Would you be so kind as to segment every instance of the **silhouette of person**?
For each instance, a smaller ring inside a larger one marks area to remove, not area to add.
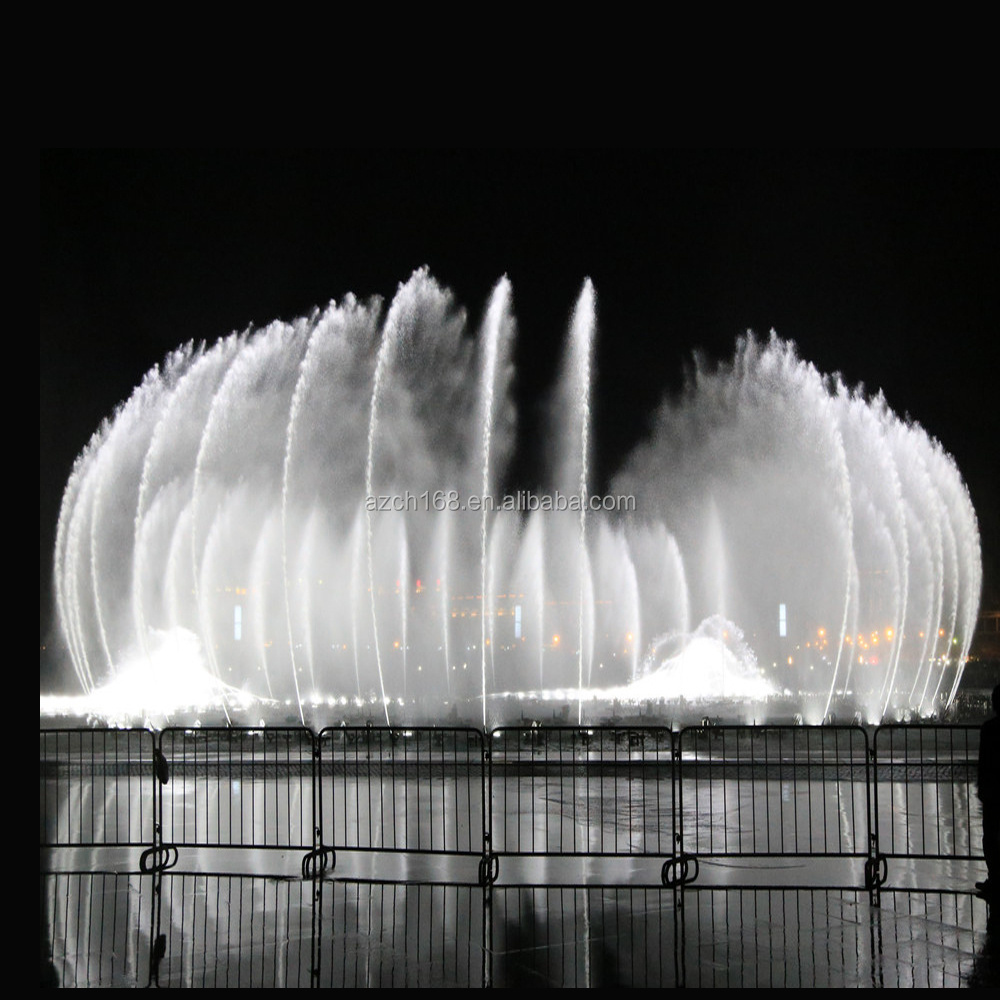
[[[994,715],[981,726],[978,771],[978,795],[982,803],[983,849],[988,872],[986,882],[977,882],[976,887],[985,898],[992,900],[997,894],[997,881],[1000,877],[1000,754],[1000,684],[992,692],[992,706]]]

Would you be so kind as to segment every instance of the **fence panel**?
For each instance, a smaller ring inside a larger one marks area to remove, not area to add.
[[[702,856],[813,856],[836,857],[866,856],[869,848],[868,744],[865,730],[857,727],[757,727],[691,727],[680,732],[679,784],[681,851]]]
[[[312,985],[313,885],[308,881],[237,875],[176,874],[169,871],[162,876],[160,923],[165,951],[156,971],[156,984],[162,987],[210,988],[303,988]]]
[[[162,732],[160,745],[170,777],[161,790],[162,842],[179,846],[202,846],[312,849],[314,840],[313,736],[309,730],[294,728],[239,729],[167,729]]]
[[[982,857],[982,815],[976,787],[979,750],[979,728],[974,726],[925,726],[891,725],[877,728],[874,738],[874,800],[879,852],[889,857],[973,859]]]
[[[162,842],[175,846],[352,850],[536,856],[869,857],[872,843],[883,857],[970,862],[982,857],[981,809],[975,791],[980,738],[977,726],[898,726],[879,727],[871,742],[860,727],[693,727],[675,735],[665,728],[506,727],[485,736],[476,729],[326,729],[316,738],[306,729],[169,729],[157,738],[145,730],[49,730],[40,732],[41,949],[43,981],[80,986],[201,985],[518,985],[523,982],[583,985],[949,985],[965,980],[939,969],[972,963],[980,949],[987,905],[971,893],[971,865],[907,864],[920,879],[929,871],[967,874],[968,892],[881,889],[879,908],[867,890],[688,885],[688,889],[588,884],[483,884],[272,877],[254,875],[59,871],[60,866],[98,865],[102,853],[77,847],[147,847],[162,823]],[[577,867],[529,861],[519,866],[529,873]],[[606,863],[589,869],[580,882],[591,882],[594,870],[639,867]],[[243,853],[234,867],[246,869],[261,859]],[[467,867],[434,861],[436,873]]]
[[[152,844],[154,835],[154,739],[150,731],[96,729],[92,730],[40,730],[40,846],[127,846]]]
[[[882,888],[881,903],[874,920],[880,961],[873,970],[873,985],[877,987],[912,988],[997,987],[996,961],[992,949],[994,919],[986,901],[966,891],[895,889]]]
[[[663,857],[672,854],[673,830],[672,784],[673,768],[671,730],[663,728],[504,727],[493,732],[491,742],[491,828],[494,851],[499,854],[601,855],[606,856],[654,855]]]
[[[483,735],[476,729],[343,727],[324,729],[318,737],[318,782],[323,845],[334,849],[397,851],[482,855],[484,848],[486,811]]]
[[[501,988],[536,987],[604,988],[611,987],[671,988],[685,985],[678,975],[676,914],[672,889],[619,886],[518,886],[495,886],[492,891],[491,918],[492,985]]]
[[[40,876],[41,976],[43,987],[144,987],[149,984],[150,968],[152,911],[155,896],[152,878],[132,873],[93,872],[89,873],[45,873]]]
[[[318,974],[317,985],[321,988],[342,987],[375,988],[482,987],[485,966],[483,889],[478,886],[428,883],[398,883],[357,880],[323,880],[317,895]]]

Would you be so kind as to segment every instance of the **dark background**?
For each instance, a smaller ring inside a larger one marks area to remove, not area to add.
[[[773,327],[821,370],[884,393],[891,408],[920,422],[956,459],[977,508],[984,549],[984,607],[998,604],[997,341],[1000,317],[1000,156],[993,151],[789,152],[732,151],[550,152],[269,151],[207,152],[42,151],[41,158],[40,455],[40,626],[43,686],[58,655],[52,611],[51,561],[61,492],[75,458],[98,425],[168,351],[189,339],[211,342],[235,329],[298,316],[349,292],[388,299],[417,266],[426,264],[478,324],[492,286],[505,272],[513,283],[520,443],[509,486],[535,486],[541,454],[533,446],[546,393],[555,379],[568,317],[585,276],[593,278],[598,296],[594,490],[600,491],[645,431],[658,400],[679,388],[695,348],[714,360],[731,357],[736,337],[749,328],[764,336]]]

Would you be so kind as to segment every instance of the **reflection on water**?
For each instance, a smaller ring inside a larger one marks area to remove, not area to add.
[[[612,886],[494,886],[338,881],[166,873],[157,899],[154,875],[43,875],[43,910],[49,935],[42,956],[61,986],[283,987],[572,986],[696,986],[725,987],[997,985],[994,930],[987,931],[986,903],[969,893],[883,890],[881,908],[872,907],[865,890],[744,887],[663,888]]]
[[[677,927],[673,891],[664,889],[601,886],[524,887],[495,888],[493,903],[493,969],[495,986],[680,986],[675,948]]]
[[[133,874],[85,873],[81,874],[42,874],[40,881],[40,898],[42,982],[50,975],[56,985],[71,987],[84,986],[128,986],[145,985],[149,977],[154,885],[151,877]]]
[[[165,952],[156,976],[160,986],[210,987],[269,986],[309,986],[312,961],[311,886],[304,881],[240,876],[167,874],[162,877],[162,898],[159,927],[165,938]]]
[[[43,736],[40,797],[42,858],[40,897],[42,976],[67,986],[602,986],[927,986],[997,982],[985,903],[970,893],[980,870],[981,819],[967,747],[889,744],[871,766],[861,731],[797,734],[723,730],[682,735],[676,759],[655,739],[604,737],[601,747],[575,730],[529,740],[514,730],[495,742],[490,768],[484,768],[478,735],[391,738],[377,732],[328,736],[314,770],[310,734],[174,734],[168,782],[152,794],[153,743],[130,744],[131,736],[83,737],[66,764],[56,737]],[[676,890],[659,885],[660,864],[677,851],[699,856],[697,881]],[[179,845],[176,866],[160,873],[135,871],[159,819],[163,842]],[[861,886],[873,835],[891,860],[879,907]],[[336,849],[336,864],[305,879],[301,867],[305,851],[319,844]],[[492,887],[478,884],[478,861],[487,847],[498,856],[499,880]],[[917,739],[890,731],[885,740]]]
[[[466,885],[384,883],[353,881],[325,883],[321,886],[318,910],[318,986],[380,987],[481,986],[484,980],[484,891],[478,887]]]

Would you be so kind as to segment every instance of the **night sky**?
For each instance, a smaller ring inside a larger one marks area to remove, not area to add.
[[[646,429],[657,402],[678,389],[696,348],[713,360],[731,358],[736,337],[749,328],[764,336],[773,327],[821,370],[884,393],[893,410],[917,420],[956,458],[978,513],[985,557],[984,604],[998,601],[998,332],[1000,328],[1000,156],[995,152],[434,152],[253,151],[214,153],[54,151],[41,152],[40,454],[40,637],[52,638],[51,560],[61,493],[75,458],[99,424],[167,352],[187,340],[212,342],[233,330],[299,316],[348,292],[389,298],[416,267],[426,264],[478,324],[491,288],[504,272],[511,278],[518,329],[515,390],[520,426],[518,455],[508,486],[536,486],[540,456],[532,445],[560,358],[568,318],[585,275],[593,279],[598,296],[594,490],[601,490]]]

